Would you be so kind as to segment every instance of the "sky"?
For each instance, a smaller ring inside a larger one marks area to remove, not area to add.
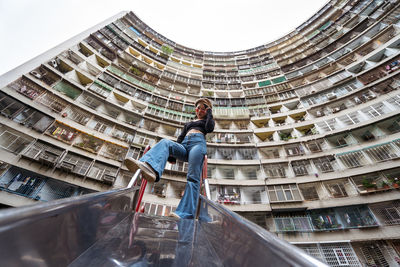
[[[107,0],[0,0],[0,75],[16,67],[91,27],[122,11],[132,11],[143,21],[154,30],[175,42],[188,47],[205,51],[226,52],[245,50],[273,41],[294,30],[324,6],[329,1],[323,0],[207,0],[196,1],[182,0]]]

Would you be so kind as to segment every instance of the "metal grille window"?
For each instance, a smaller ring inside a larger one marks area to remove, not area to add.
[[[89,120],[92,116],[91,114],[81,109],[73,107],[70,107],[66,112],[65,114],[67,115],[66,117],[80,124],[85,125],[86,125]]]
[[[314,200],[319,200],[319,196],[317,190],[317,185],[315,184],[299,184],[299,188],[305,200],[311,201]]]
[[[311,167],[310,168],[310,164],[308,160],[301,160],[299,161],[292,161],[291,164],[293,170],[295,175],[298,176],[308,175]]]
[[[95,81],[88,89],[88,90],[97,94],[102,97],[107,98],[110,94],[112,90],[112,88],[105,84],[101,82],[97,81]]]
[[[379,145],[372,147],[364,149],[364,150],[371,159],[375,162],[379,162],[394,159],[398,157],[398,156],[393,146],[389,143],[387,144]]]
[[[113,184],[116,178],[118,172],[118,168],[99,162],[95,162],[95,163],[90,169],[86,177],[96,180],[106,183],[111,184]]]
[[[49,93],[48,93],[41,95],[36,101],[44,106],[48,107],[49,108],[55,112],[59,113],[64,110],[67,106],[68,105],[66,101],[63,100],[57,96],[54,95]]]
[[[331,182],[326,182],[325,185],[331,195],[335,198],[346,197],[348,196],[347,192],[345,188],[345,183],[346,185],[347,181],[335,181]]]
[[[154,139],[147,136],[143,134],[136,133],[136,134],[133,141],[134,143],[143,145],[147,146],[148,145],[152,146],[155,142],[155,140]]]
[[[286,177],[286,172],[287,164],[279,163],[281,164],[267,164],[263,166],[267,178],[282,178]]]
[[[24,150],[32,141],[33,139],[29,137],[26,137],[20,133],[17,132],[13,130],[9,129],[2,125],[0,125],[0,147],[15,154],[17,154]]]
[[[396,96],[386,99],[385,101],[390,104],[397,110],[399,110],[400,108],[400,95],[396,95]]]
[[[345,266],[348,267],[357,267],[361,266],[355,253],[350,244],[351,243],[346,243],[333,243],[311,244],[301,244],[297,246],[304,250],[306,253],[324,262],[330,266],[335,267]]]
[[[360,167],[366,164],[367,161],[366,160],[363,153],[358,151],[354,152],[350,152],[345,154],[338,154],[337,156],[347,168],[353,168]]]
[[[299,156],[304,154],[304,150],[302,146],[301,145],[297,145],[295,146],[286,146],[285,149],[286,153],[289,157],[292,156]]]
[[[241,148],[243,149],[237,149],[237,151],[238,153],[236,158],[234,159],[243,160],[241,159],[248,160],[258,159],[257,153],[256,149],[250,148],[252,149],[247,149]]]
[[[64,151],[63,149],[56,147],[46,143],[42,142],[40,140],[26,150],[22,155],[23,157],[37,161],[46,165],[53,166],[55,165],[60,157]]]
[[[381,222],[386,225],[396,225],[400,224],[400,201],[391,201],[393,202],[389,202],[373,204],[370,206],[372,210],[377,216],[380,221]]]
[[[100,154],[101,155],[107,158],[108,158],[122,162],[125,158],[125,156],[127,152],[127,148],[114,144],[106,142],[101,151]]]
[[[375,118],[385,114],[391,111],[382,103],[378,103],[378,104],[373,105],[369,107],[362,109],[361,111],[367,115],[367,116],[371,118]]]
[[[28,79],[24,77],[14,82],[8,86],[10,87],[18,92],[23,95],[31,99],[35,99],[42,94],[45,90],[40,87],[36,84]]]
[[[270,202],[279,202],[298,201],[302,201],[302,199],[299,191],[296,184],[289,184],[287,185],[272,185],[268,186],[268,191]]]
[[[111,132],[113,128],[113,126],[108,122],[97,117],[95,117],[88,123],[87,127],[96,131],[109,135]]]
[[[121,113],[121,110],[114,108],[108,105],[105,105],[104,108],[105,109],[101,112],[111,117],[112,118],[116,119]]]
[[[95,98],[86,94],[85,94],[80,97],[79,102],[95,110],[101,105],[101,102]]]
[[[319,172],[324,173],[331,172],[336,171],[334,170],[338,168],[333,167],[336,165],[335,158],[332,156],[328,156],[319,158],[312,159],[312,160]]]
[[[57,168],[58,168],[64,171],[73,173],[79,175],[84,176],[89,168],[92,162],[92,160],[88,158],[69,152],[67,154],[58,165]]]
[[[322,140],[314,140],[316,141],[311,141],[306,144],[308,149],[313,153],[317,153],[322,151],[323,142],[325,141]]]
[[[361,246],[361,250],[364,258],[366,262],[367,266],[372,266],[389,267],[390,265],[385,258],[383,251],[387,252],[384,254],[388,254],[384,245],[383,247],[379,242],[375,242],[373,243],[368,243]]]
[[[354,113],[347,114],[343,116],[339,117],[339,120],[344,123],[344,124],[348,126],[360,123],[361,121],[358,112],[354,112]]]
[[[303,216],[301,217],[288,217],[274,218],[277,233],[278,232],[294,232],[292,231],[301,232],[307,232],[312,231],[312,226],[310,220],[308,216]]]
[[[130,132],[130,130],[117,127],[116,127],[112,133],[112,136],[117,139],[122,140],[128,143],[131,143],[134,139],[135,134],[134,132]]]
[[[321,129],[323,133],[324,132],[327,132],[335,130],[336,120],[334,119],[330,119],[330,120],[319,122],[316,124],[318,127],[318,129]]]
[[[325,262],[324,258],[322,254],[322,251],[318,245],[319,244],[297,244],[296,246],[303,250],[304,251],[309,255],[321,261],[321,262]]]

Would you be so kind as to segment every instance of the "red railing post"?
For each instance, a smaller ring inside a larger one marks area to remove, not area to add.
[[[140,188],[139,193],[139,195],[137,205],[135,211],[136,212],[140,212],[140,207],[141,203],[144,193],[145,189],[147,185],[147,180],[143,179],[142,179]],[[150,146],[146,146],[145,150],[144,151],[144,155],[149,149],[150,151]]]

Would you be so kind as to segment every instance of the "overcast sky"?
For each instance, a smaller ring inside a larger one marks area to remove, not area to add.
[[[0,0],[0,75],[18,66],[53,47],[116,14],[125,10],[133,11],[138,17],[155,30],[171,40],[188,47],[202,50],[220,52],[244,50],[258,46],[281,37],[293,30],[313,15],[328,1],[324,0],[205,0],[198,1],[182,0],[75,0]]]

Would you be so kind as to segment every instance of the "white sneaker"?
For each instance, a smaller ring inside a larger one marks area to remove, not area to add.
[[[152,168],[145,162],[142,162],[138,160],[136,160],[132,158],[126,158],[124,162],[127,167],[131,172],[136,172],[139,168],[142,172],[142,174],[143,178],[149,182],[155,182],[156,178],[156,175]]]
[[[170,212],[169,215],[169,217],[177,218],[180,219],[180,216],[174,212]]]

